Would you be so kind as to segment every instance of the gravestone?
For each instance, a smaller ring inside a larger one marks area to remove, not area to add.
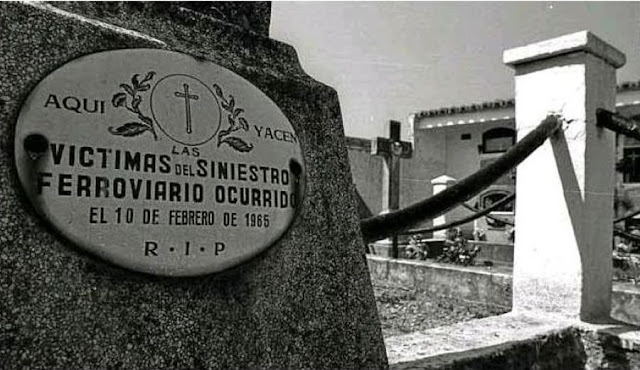
[[[336,91],[311,79],[303,72],[291,47],[270,39],[257,30],[197,13],[154,5],[114,3],[60,6],[82,8],[82,16],[44,4],[1,3],[0,13],[3,72],[0,77],[0,200],[2,208],[0,242],[0,338],[0,362],[7,368],[386,368],[386,355],[362,245]]]
[[[410,142],[401,141],[400,128],[400,122],[391,120],[389,128],[389,138],[378,137],[372,141],[371,154],[375,155],[382,156],[384,160],[383,172],[382,207],[382,213],[388,213],[399,209],[400,189],[400,159],[405,158],[410,158],[412,154],[412,147]],[[389,239],[377,242],[376,244],[387,245],[391,245],[391,257],[398,258],[398,236],[394,236]]]

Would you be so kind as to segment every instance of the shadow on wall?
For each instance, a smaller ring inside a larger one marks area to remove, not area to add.
[[[357,200],[357,210],[359,218],[359,219],[363,219],[368,218],[373,216],[373,214],[369,207],[368,207],[366,203],[357,189],[355,183],[353,186]]]

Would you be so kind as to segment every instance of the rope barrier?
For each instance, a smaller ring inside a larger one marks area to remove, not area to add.
[[[640,236],[638,235],[631,234],[627,232],[622,229],[615,227],[614,228],[613,232],[615,236],[617,236],[622,237],[627,239],[630,240],[640,243]]]
[[[503,205],[511,201],[516,197],[513,193],[504,197],[489,207],[481,210],[464,203],[460,204],[474,213],[475,214],[455,221],[429,228],[407,230],[401,234],[405,235],[411,235],[432,232],[450,228],[473,221],[483,216],[514,227],[514,223],[488,214],[489,213]],[[614,228],[614,235],[626,238],[640,243],[640,235],[631,234],[620,228]],[[624,221],[640,214],[640,209],[637,209],[625,215],[613,220],[614,224]]]
[[[601,127],[609,129],[619,134],[639,140],[640,140],[640,129],[637,122],[633,120],[614,112],[603,109],[596,109],[596,115],[597,125]],[[640,236],[630,234],[619,228],[614,227],[614,235],[622,237],[636,242],[640,242]],[[614,220],[613,223],[619,223],[640,214],[640,208]]]
[[[494,221],[503,223],[507,225],[514,226],[514,223],[505,219],[502,219],[485,213],[485,217]],[[461,205],[471,211],[476,213],[484,211],[471,206],[466,203],[462,203]]]
[[[511,194],[504,197],[494,204],[493,205],[482,210],[478,210],[477,213],[461,219],[444,224],[428,228],[407,230],[401,233],[404,235],[411,235],[430,232],[442,230],[447,229],[470,222],[476,219],[486,215],[494,210],[511,201],[515,198],[515,194]]]
[[[484,216],[495,221],[504,223],[511,226],[515,226],[514,223],[508,220],[493,216],[488,214],[500,206],[507,203],[515,197],[515,194],[511,194],[501,199],[490,207],[481,210],[469,205],[465,203],[461,203],[462,206],[475,213],[478,217],[472,217],[472,216],[435,227],[418,230],[409,230],[402,234],[416,234],[422,232],[430,232],[437,231],[448,228],[444,226],[453,227],[475,220],[480,217]],[[640,209],[636,209],[624,215],[613,220],[614,224],[625,221],[639,214],[640,214]],[[637,239],[640,243],[640,236],[634,236],[636,235],[626,233],[623,229],[616,229],[613,231],[618,231],[625,234],[630,238]],[[626,236],[622,234],[618,236]]]
[[[616,219],[614,219],[613,224],[618,223],[624,221],[633,217],[639,214],[640,214],[640,209],[637,209],[627,214]]]
[[[431,197],[400,210],[389,213],[368,218],[361,221],[361,229],[366,243],[386,238],[395,234],[399,234],[417,224],[422,220],[431,219],[445,213],[460,203],[468,200],[493,183],[524,160],[561,127],[562,120],[556,115],[549,115],[534,129],[508,151],[488,166],[463,179],[458,183],[447,189]]]
[[[617,113],[611,112],[600,108],[596,110],[596,115],[597,125],[601,127],[607,128],[615,132],[635,139],[640,140],[640,129],[635,121],[628,118]]]
[[[625,215],[620,217],[613,220],[613,223],[619,223],[627,220],[639,214],[640,214],[640,209],[635,209],[635,210]],[[501,218],[489,215],[490,214],[483,213],[483,215],[488,218],[498,222],[500,222],[514,227],[514,223],[505,219],[501,219]],[[485,211],[486,209],[481,210],[469,205],[463,202],[461,205],[471,211],[475,213],[481,213]],[[500,203],[504,199],[508,197],[508,196],[500,200]],[[475,219],[469,221],[473,221]]]

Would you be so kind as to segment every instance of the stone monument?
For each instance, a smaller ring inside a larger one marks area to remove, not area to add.
[[[384,164],[383,169],[382,209],[381,213],[388,213],[399,209],[400,199],[400,159],[411,158],[412,154],[412,147],[410,142],[401,141],[400,122],[391,120],[389,123],[389,138],[379,137],[372,141],[371,154],[375,155],[382,156]],[[393,259],[399,257],[398,235],[392,237],[375,243],[382,246],[390,246],[390,255]]]
[[[387,361],[359,229],[337,94],[304,74],[291,47],[267,38],[268,16],[264,3],[255,5],[222,3],[215,9],[201,9],[189,3],[66,3],[56,4],[0,3],[0,38],[2,45],[0,84],[0,200],[2,208],[0,242],[0,339],[0,363],[7,368],[385,368]]]

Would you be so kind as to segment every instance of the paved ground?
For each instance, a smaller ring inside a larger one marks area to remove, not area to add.
[[[401,287],[383,286],[374,286],[375,294],[384,337],[389,337],[461,322],[501,314],[509,311],[509,309],[492,307],[482,303],[473,303],[449,296],[429,296],[424,293],[406,289]]]

